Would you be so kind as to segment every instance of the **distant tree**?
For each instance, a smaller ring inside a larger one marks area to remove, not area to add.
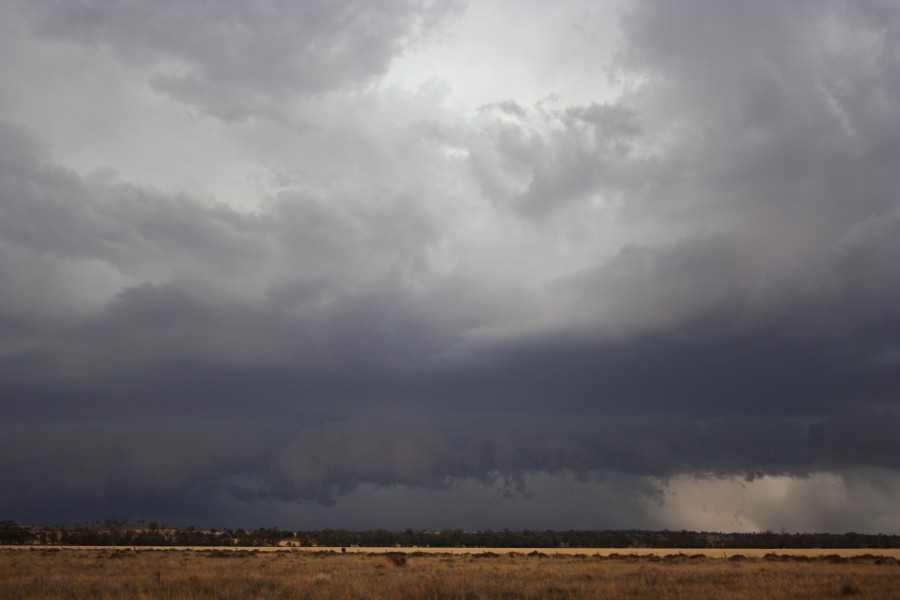
[[[117,518],[108,518],[103,525],[109,545],[115,546],[122,540],[123,534],[123,528],[126,523],[124,520]]]
[[[22,544],[29,543],[35,540],[35,537],[30,530],[22,527],[10,520],[0,522],[0,543],[5,544]]]

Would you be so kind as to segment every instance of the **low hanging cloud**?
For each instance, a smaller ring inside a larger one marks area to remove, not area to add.
[[[660,418],[608,417],[585,424],[510,417],[474,425],[450,425],[419,419],[373,419],[331,422],[299,431],[278,454],[266,476],[265,485],[255,493],[291,500],[310,499],[330,504],[336,496],[353,492],[359,485],[419,487],[443,490],[460,481],[503,482],[510,492],[528,494],[527,478],[539,473],[573,477],[587,482],[613,472],[668,481],[682,473],[702,477],[736,477],[751,480],[764,476],[808,477],[813,474],[862,467],[895,469],[900,421],[895,413],[856,411],[809,424],[800,420],[729,417],[699,421],[676,417]]]

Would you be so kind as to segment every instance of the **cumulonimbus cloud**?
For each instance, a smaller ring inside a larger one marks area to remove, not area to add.
[[[25,123],[0,125],[0,393],[10,428],[52,435],[58,444],[0,453],[0,475],[35,493],[20,501],[37,502],[51,488],[25,458],[62,473],[83,460],[85,477],[64,487],[73,503],[97,501],[95,491],[136,502],[158,490],[210,499],[230,488],[244,503],[289,500],[330,502],[363,486],[443,489],[465,479],[520,489],[530,473],[568,474],[587,480],[605,472],[640,478],[801,476],[818,471],[897,468],[899,296],[900,228],[897,163],[900,115],[896,11],[868,2],[740,4],[635,2],[622,15],[623,42],[613,67],[631,81],[615,99],[575,105],[500,101],[468,114],[455,114],[438,94],[349,85],[377,81],[405,44],[455,13],[456,3],[221,3],[209,15],[183,4],[41,2],[22,9],[37,35],[112,52],[164,93],[160,99],[201,108],[281,183],[242,208],[196,194],[70,169]],[[257,109],[280,111],[282,102],[317,126],[308,130],[237,119]],[[184,468],[125,472],[160,443],[162,465],[192,452]],[[204,451],[195,453],[184,430],[164,423],[226,421],[199,429]],[[243,439],[250,457],[242,461],[220,435]],[[240,61],[214,51],[231,35]],[[82,435],[91,435],[95,445],[62,456]],[[137,432],[135,447],[123,450],[129,431]],[[142,429],[150,417],[165,424]]]

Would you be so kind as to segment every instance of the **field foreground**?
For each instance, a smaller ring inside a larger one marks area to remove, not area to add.
[[[469,554],[411,552],[405,553],[334,552],[230,550],[137,550],[110,548],[76,549],[10,547],[0,549],[0,598],[33,599],[93,598],[98,599],[236,599],[259,598],[288,599],[503,599],[659,598],[695,600],[699,598],[900,598],[900,560],[877,551],[849,557],[832,553],[814,557],[780,554],[754,558],[740,551],[726,551],[727,558],[713,558],[700,554],[635,555],[561,554],[473,551]]]

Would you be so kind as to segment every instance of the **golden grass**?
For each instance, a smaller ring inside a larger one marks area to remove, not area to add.
[[[700,598],[746,599],[755,598],[900,598],[900,562],[890,558],[867,557],[802,559],[749,558],[734,560],[693,555],[646,556],[530,555],[518,553],[427,554],[316,553],[292,550],[271,551],[167,550],[8,548],[0,550],[0,598],[33,599],[222,599],[270,598],[275,599],[434,599],[487,600],[591,598],[696,600]]]

